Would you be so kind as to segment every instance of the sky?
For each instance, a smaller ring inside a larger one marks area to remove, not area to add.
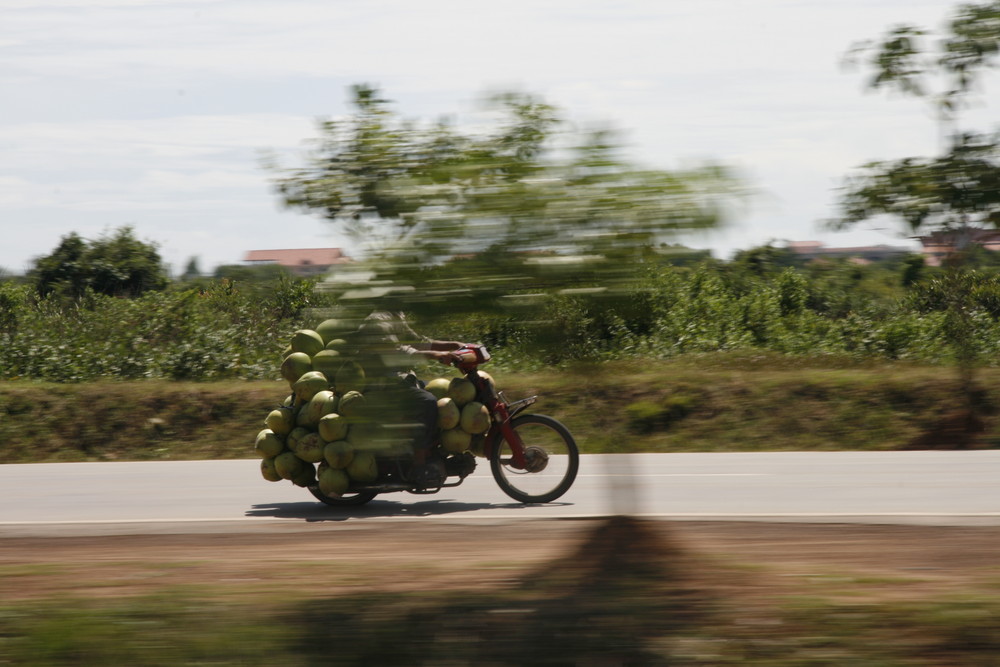
[[[816,240],[835,247],[881,244],[918,248],[892,220],[881,220],[848,232],[825,232],[818,224],[836,214],[836,188],[852,169],[871,160],[931,154],[939,148],[932,114],[920,101],[864,92],[864,72],[844,68],[843,57],[854,42],[879,36],[890,25],[909,22],[938,31],[954,4],[936,0],[623,0],[615,2],[514,0],[498,3],[439,0],[0,0],[0,268],[21,274],[72,231],[90,240],[129,224],[143,241],[154,243],[175,275],[194,257],[206,274],[218,265],[237,263],[252,249],[353,247],[335,226],[315,216],[282,208],[262,159],[270,150],[288,167],[298,166],[319,119],[345,115],[351,84],[375,83],[406,118],[427,121],[446,115],[474,126],[485,94],[508,89],[531,93],[558,107],[575,128],[609,125],[620,130],[630,158],[645,166],[668,169],[709,161],[731,166],[757,194],[724,230],[677,240],[727,259],[736,250],[770,242]],[[990,118],[986,95],[975,113]]]

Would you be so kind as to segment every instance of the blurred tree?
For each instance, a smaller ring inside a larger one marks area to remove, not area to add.
[[[45,296],[58,290],[76,298],[84,293],[89,282],[84,257],[87,246],[86,242],[74,232],[63,237],[55,250],[49,255],[36,259],[33,268],[29,273],[39,294]]]
[[[182,281],[191,281],[200,278],[202,274],[199,264],[198,257],[194,256],[188,260],[184,271],[180,277]]]
[[[925,50],[926,31],[909,25],[898,26],[885,33],[880,41],[859,44],[852,50],[851,60],[865,59],[873,74],[867,86],[878,91],[884,89],[927,100],[935,112],[943,149],[937,157],[912,157],[866,164],[859,173],[848,177],[841,191],[840,207],[842,215],[831,223],[834,228],[845,228],[878,215],[888,215],[901,219],[909,233],[946,232],[954,242],[955,252],[947,261],[951,272],[942,280],[947,341],[958,361],[962,389],[970,403],[970,410],[975,409],[976,392],[973,386],[975,352],[971,321],[976,305],[971,298],[963,263],[970,246],[970,228],[1000,226],[1000,145],[998,135],[961,129],[958,115],[969,103],[969,97],[978,89],[982,75],[995,66],[1000,49],[1000,1],[958,5],[946,26],[946,32],[934,52]]]
[[[918,283],[925,271],[926,265],[926,261],[922,255],[913,254],[907,257],[904,262],[901,277],[901,282],[904,287],[909,287]]]
[[[736,268],[747,271],[755,276],[765,276],[801,263],[797,259],[794,253],[786,248],[779,248],[769,244],[739,251],[734,254],[732,263]]]
[[[213,275],[215,279],[227,279],[231,281],[251,283],[268,283],[289,278],[290,274],[287,269],[277,264],[248,265],[235,264],[231,265],[220,265],[215,268]]]
[[[874,90],[887,89],[928,100],[935,112],[944,149],[937,157],[909,157],[893,161],[879,161],[864,165],[859,173],[850,175],[841,191],[840,207],[842,215],[830,223],[835,228],[845,228],[882,214],[901,218],[908,233],[967,230],[971,226],[998,226],[1000,222],[1000,146],[997,135],[959,129],[959,112],[969,104],[968,97],[975,92],[984,70],[994,67],[1000,45],[1000,2],[958,5],[935,55],[924,50],[925,31],[911,26],[898,26],[887,32],[878,43],[864,42],[851,51],[851,63],[864,59],[874,73],[867,85]],[[940,90],[931,90],[929,81],[940,82]]]
[[[168,284],[167,273],[155,244],[145,243],[136,238],[131,227],[125,226],[109,235],[105,235],[90,243],[86,256],[91,286],[96,292],[109,295],[135,297],[147,291],[163,290]]]
[[[89,243],[75,233],[65,236],[52,254],[36,259],[30,275],[38,293],[43,296],[56,292],[75,298],[80,297],[89,289],[102,294],[133,297],[148,291],[164,289],[168,282],[164,266],[155,245],[137,240],[131,227],[126,226]]]
[[[26,299],[28,287],[21,285],[17,285],[9,281],[0,281],[0,335],[7,333],[13,333],[17,326],[20,311]]]
[[[556,109],[528,95],[510,93],[489,98],[498,121],[481,132],[462,134],[444,120],[427,127],[401,120],[376,88],[360,85],[353,88],[353,113],[348,119],[323,122],[305,167],[277,171],[275,185],[287,206],[321,214],[339,226],[367,251],[377,281],[417,288],[413,293],[425,295],[445,279],[437,268],[449,260],[478,257],[476,262],[451,261],[446,276],[467,290],[488,285],[493,291],[577,282],[609,282],[623,272],[656,257],[655,246],[671,233],[718,226],[724,221],[727,202],[742,193],[740,184],[722,167],[711,165],[675,172],[640,168],[620,157],[614,135],[606,131],[567,133]]]

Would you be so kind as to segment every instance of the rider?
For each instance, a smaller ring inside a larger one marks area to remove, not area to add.
[[[377,419],[395,440],[412,444],[414,463],[408,476],[410,481],[424,488],[440,487],[446,476],[444,462],[431,451],[437,426],[437,398],[425,389],[411,368],[414,357],[438,361],[446,365],[452,362],[452,352],[465,345],[457,341],[434,340],[414,332],[407,322],[404,314],[398,311],[378,310],[367,316],[358,330],[359,340],[368,381],[366,394],[373,419]]]

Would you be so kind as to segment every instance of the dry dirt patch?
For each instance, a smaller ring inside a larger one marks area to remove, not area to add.
[[[625,552],[635,547],[620,530],[598,532],[599,520],[579,521],[539,521],[483,525],[400,522],[344,527],[317,526],[299,532],[0,539],[0,598],[9,601],[57,596],[96,597],[152,594],[178,587],[208,587],[216,593],[262,599],[287,599],[287,590],[297,591],[299,597],[326,597],[357,592],[489,590],[523,578],[527,572],[572,566],[594,551],[594,564],[628,562]],[[703,585],[723,589],[734,586],[778,593],[812,585],[848,592],[860,586],[867,597],[915,598],[944,591],[981,590],[1000,586],[1000,528],[844,525],[779,523],[649,521],[641,524],[671,548],[659,558],[684,558],[687,570],[694,566]],[[594,535],[605,541],[604,549],[594,549]]]

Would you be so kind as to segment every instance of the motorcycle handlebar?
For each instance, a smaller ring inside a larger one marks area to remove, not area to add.
[[[471,368],[476,366],[489,360],[490,356],[485,347],[480,345],[468,345],[451,352],[452,364],[459,368]]]

